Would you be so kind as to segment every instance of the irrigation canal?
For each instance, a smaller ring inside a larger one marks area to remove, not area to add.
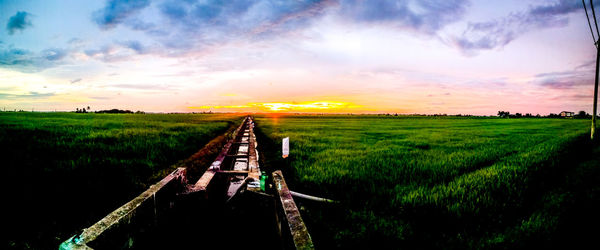
[[[214,161],[198,180],[189,180],[185,168],[179,168],[135,198],[117,209],[99,221],[63,242],[58,249],[258,249],[310,249],[314,248],[311,238],[281,172],[277,171],[270,173],[261,172],[258,160],[258,144],[253,130],[254,123],[251,117],[246,117],[223,148]]]

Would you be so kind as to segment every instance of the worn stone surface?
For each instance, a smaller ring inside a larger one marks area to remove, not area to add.
[[[223,163],[225,159],[228,155],[229,150],[233,143],[235,139],[232,139],[224,146],[221,152],[217,157],[210,167],[199,179],[194,185],[187,190],[188,193],[201,191],[205,191],[215,175],[218,170],[220,170]],[[234,132],[234,137],[238,135],[240,131],[243,127],[248,118],[246,118],[242,123]]]
[[[302,219],[299,211],[294,201],[280,170],[278,170],[272,173],[273,181],[279,197],[288,225],[291,234],[295,245],[296,249],[314,249],[313,243],[309,233]]]
[[[88,245],[104,234],[121,226],[125,226],[135,220],[136,210],[146,204],[149,206],[156,206],[156,194],[166,186],[173,182],[179,182],[179,185],[183,186],[185,182],[186,170],[185,168],[179,168],[170,174],[157,183],[153,185],[144,192],[132,200],[117,209],[93,225],[83,230],[81,234],[74,236],[60,245],[60,249],[91,249]]]

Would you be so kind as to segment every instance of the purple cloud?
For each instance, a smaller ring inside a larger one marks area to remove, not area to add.
[[[595,73],[594,69],[590,67],[577,67],[573,70],[569,71],[544,73],[536,75],[534,82],[542,86],[555,89],[570,89],[586,85],[593,86],[594,81]]]
[[[492,49],[502,47],[506,45],[521,35],[535,29],[542,29],[566,26],[569,21],[567,14],[583,10],[580,2],[571,0],[560,0],[551,4],[531,7],[527,11],[523,12],[512,13],[505,18],[484,22],[469,23],[468,26],[461,36],[452,38],[452,43],[466,54],[471,55],[480,50]]]
[[[369,23],[369,24],[380,23],[395,26],[399,28],[416,31],[428,34],[433,34],[444,26],[460,19],[465,12],[469,2],[465,0],[457,0],[437,1],[431,0],[409,1],[395,1],[375,0],[371,1],[349,0],[342,0],[340,6],[340,13],[344,18],[354,22]]]

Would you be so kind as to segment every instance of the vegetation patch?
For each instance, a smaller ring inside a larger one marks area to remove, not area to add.
[[[26,249],[31,248],[56,248],[59,243],[75,234],[78,230],[91,225],[118,207],[135,197],[175,168],[178,161],[189,157],[200,149],[205,148],[179,165],[202,168],[203,156],[210,155],[214,147],[203,147],[208,143],[219,144],[218,138],[230,128],[237,126],[243,117],[237,115],[217,114],[135,114],[21,113],[0,113],[0,152],[4,174],[1,190],[9,211],[5,224],[10,230],[5,234],[7,241],[2,243],[10,248]]]
[[[585,166],[600,163],[594,153],[599,147],[589,142],[589,120],[536,118],[514,119],[463,117],[391,117],[369,116],[264,115],[256,118],[257,130],[263,150],[275,152],[262,158],[265,169],[282,169],[292,190],[343,201],[340,205],[323,205],[300,201],[307,224],[317,246],[323,248],[345,248],[383,246],[392,247],[426,248],[533,247],[529,243],[543,241],[541,245],[563,244],[571,238],[557,232],[565,231],[566,220],[582,204],[598,204],[598,185],[591,181],[600,177],[597,171]],[[280,143],[283,137],[290,137],[290,157],[281,160]],[[590,220],[597,220],[599,216],[589,211],[586,215]],[[577,232],[589,229],[580,227]]]

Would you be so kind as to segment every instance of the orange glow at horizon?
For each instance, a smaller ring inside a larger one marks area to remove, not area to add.
[[[245,109],[252,108],[268,112],[278,112],[301,111],[339,111],[349,109],[357,108],[362,106],[344,102],[322,101],[315,102],[292,103],[280,102],[258,103],[251,103],[244,105],[216,106],[209,106],[187,107],[193,109]]]

